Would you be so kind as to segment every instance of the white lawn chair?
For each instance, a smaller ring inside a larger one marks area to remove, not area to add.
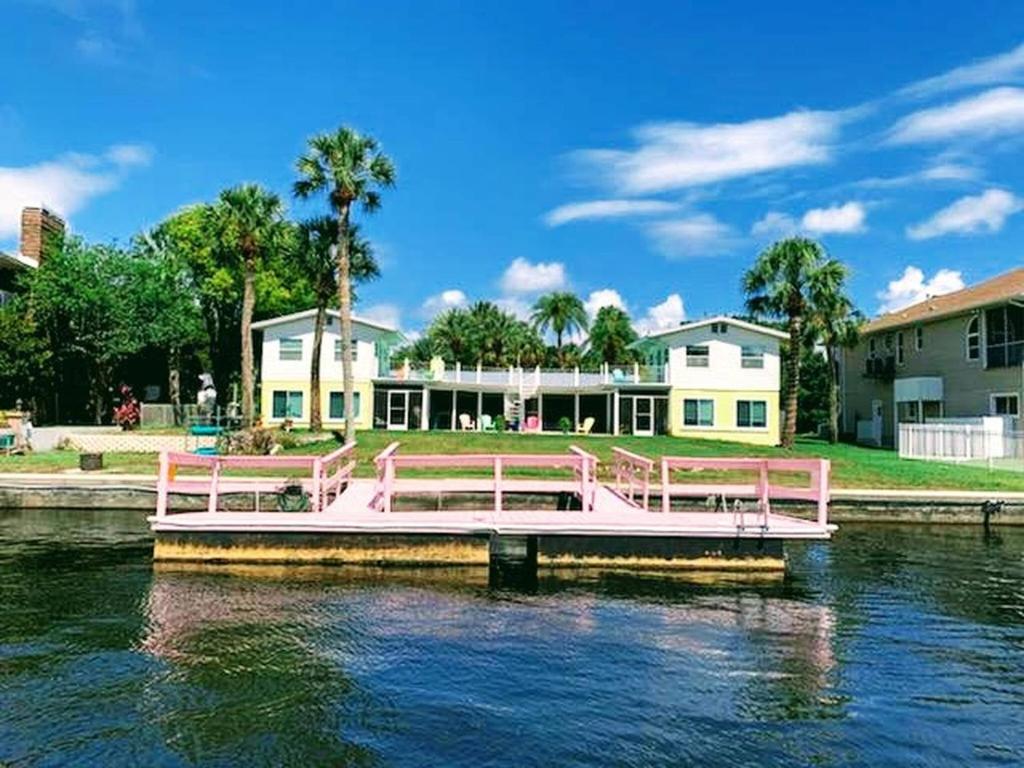
[[[480,419],[480,425],[482,431],[494,431],[496,428],[492,416],[488,414],[481,414]]]
[[[595,417],[586,417],[581,424],[577,425],[576,434],[589,435],[594,427],[595,421]]]
[[[466,431],[474,431],[476,426],[475,423],[468,413],[460,413],[458,418],[461,430]]]

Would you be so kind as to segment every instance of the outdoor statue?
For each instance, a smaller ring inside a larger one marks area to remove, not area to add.
[[[212,416],[216,407],[217,393],[213,381],[212,375],[208,373],[203,373],[199,375],[200,386],[197,395],[197,404],[201,413],[207,416]]]

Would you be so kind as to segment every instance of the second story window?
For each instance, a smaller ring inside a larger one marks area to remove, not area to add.
[[[709,348],[705,345],[686,345],[686,367],[709,367]]]
[[[302,361],[302,340],[299,338],[283,338],[279,340],[279,360],[284,361]]]
[[[915,329],[915,347],[916,351],[921,351],[923,348],[923,326],[917,326]]]
[[[728,324],[724,322],[716,322],[711,324],[711,332],[714,334],[726,334],[728,331]]]
[[[980,326],[979,317],[976,316],[970,319],[967,326],[966,335],[966,355],[968,360],[978,360],[980,356]]]
[[[764,367],[764,348],[759,346],[741,346],[741,367],[745,368],[760,369]]]
[[[341,339],[336,339],[334,343],[334,358],[335,362],[340,362],[342,359],[342,344]],[[358,360],[358,343],[353,340],[352,347],[352,361],[355,362]]]
[[[904,336],[903,332],[898,332],[896,335],[896,361],[897,365],[904,365]]]
[[[873,337],[869,339],[869,357],[872,359],[876,357],[876,339]]]

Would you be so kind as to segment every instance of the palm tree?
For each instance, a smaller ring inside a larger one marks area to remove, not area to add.
[[[599,362],[612,363],[624,363],[633,361],[635,354],[630,347],[638,338],[628,315],[621,309],[611,306],[606,306],[599,309],[591,325],[588,343],[590,355]]]
[[[825,267],[832,269],[835,262],[827,257],[823,247],[815,241],[801,237],[793,237],[775,243],[764,250],[743,277],[743,286],[748,310],[757,317],[783,318],[787,321],[789,340],[785,402],[785,421],[781,440],[784,447],[792,447],[795,441],[797,408],[800,380],[800,353],[807,317],[813,306],[812,288],[820,279],[819,272]]]
[[[556,337],[556,346],[560,363],[563,359],[563,335],[588,330],[588,317],[583,303],[579,297],[570,292],[552,292],[537,299],[530,319],[541,332],[553,331]]]
[[[255,184],[244,184],[224,191],[219,196],[214,215],[223,240],[239,257],[243,270],[243,290],[241,324],[241,340],[242,418],[245,425],[250,426],[253,421],[254,408],[253,404],[254,388],[252,333],[251,326],[255,303],[255,278],[261,262],[282,234],[282,206],[279,197]]]
[[[829,379],[828,403],[829,407],[829,439],[832,444],[838,441],[840,356],[842,348],[851,346],[856,343],[861,325],[864,319],[845,292],[845,282],[849,272],[846,266],[832,259],[823,263],[813,276],[810,287],[811,308],[810,315],[810,329],[813,343],[821,342],[824,346],[828,363]]]
[[[318,193],[326,193],[332,212],[338,223],[336,249],[344,392],[345,403],[352,404],[354,397],[352,366],[352,324],[351,257],[349,235],[351,207],[358,202],[368,214],[380,207],[379,188],[393,186],[396,174],[392,161],[380,151],[376,140],[347,127],[342,127],[335,132],[314,136],[308,142],[308,151],[297,160],[297,170],[300,176],[292,188],[296,197],[306,199]],[[345,442],[352,442],[355,434],[353,419],[345,419]]]
[[[299,225],[297,251],[300,267],[309,280],[314,294],[316,310],[310,381],[310,429],[315,432],[322,430],[321,389],[321,372],[320,367],[322,343],[328,307],[338,294],[337,265],[335,254],[338,223],[334,217],[322,216],[304,221]],[[378,277],[380,272],[370,243],[359,236],[358,225],[352,225],[348,231],[351,277],[356,283]]]

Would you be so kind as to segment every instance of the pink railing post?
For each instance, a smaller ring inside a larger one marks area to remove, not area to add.
[[[503,505],[502,492],[502,457],[499,455],[494,457],[493,467],[494,477],[494,500],[495,512],[500,513]]]
[[[159,517],[165,516],[167,512],[170,477],[170,458],[167,450],[160,453],[158,484],[157,490],[158,494],[156,514]]]
[[[817,490],[818,494],[817,505],[818,503],[817,516],[818,524],[823,527],[827,526],[830,496],[830,461],[826,459],[821,459],[818,476],[818,485]]]
[[[385,457],[384,471],[383,494],[383,512],[390,513],[392,509],[392,489],[395,473],[393,454]]]
[[[671,502],[670,495],[670,476],[669,459],[663,456],[661,467],[661,482],[662,504],[662,511],[666,513],[670,511],[670,506]]]
[[[770,493],[768,467],[768,460],[764,460],[760,462],[758,482],[758,496],[760,504],[762,517],[764,526],[767,527],[768,523],[770,508]]]
[[[208,512],[213,513],[217,512],[218,493],[219,489],[220,461],[220,457],[214,457],[211,479],[210,490],[208,502]]]
[[[323,463],[321,457],[316,457],[313,462],[312,493],[312,498],[311,511],[315,513],[321,511],[323,504]]]

